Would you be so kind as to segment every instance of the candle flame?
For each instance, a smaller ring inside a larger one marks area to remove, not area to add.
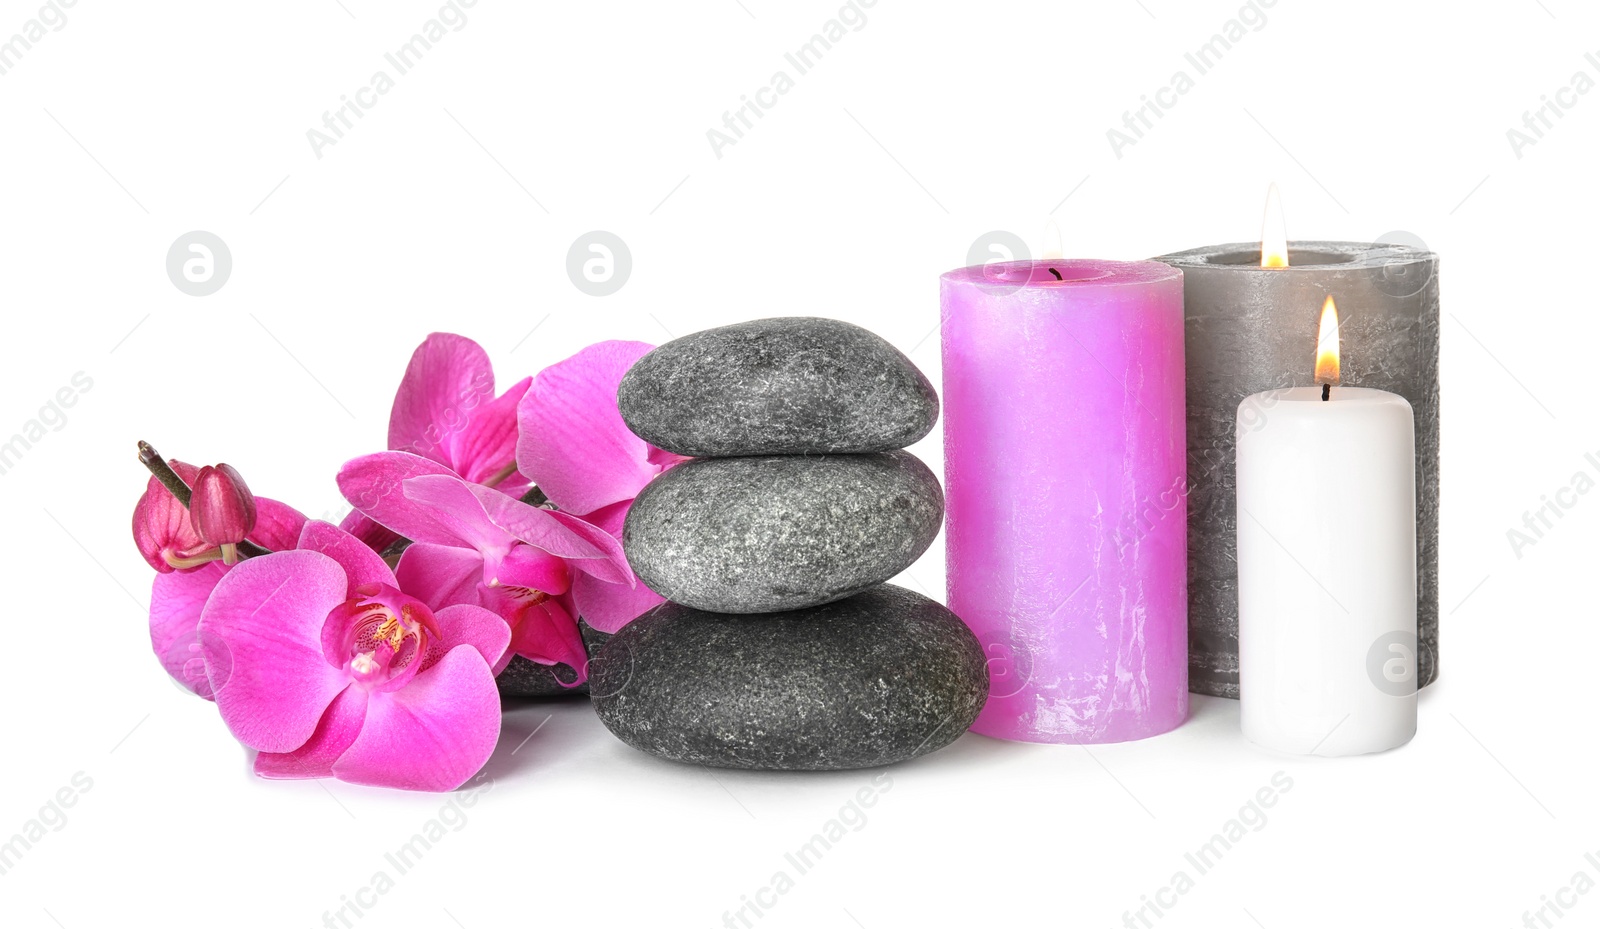
[[[1062,237],[1060,229],[1053,219],[1047,221],[1043,236],[1044,246],[1041,253],[1041,259],[1046,261],[1057,260],[1063,258],[1062,243]]]
[[[1281,200],[1277,186],[1274,182],[1269,187],[1263,221],[1261,247],[1261,268],[1284,268],[1289,266],[1288,241],[1284,216]]]
[[[1325,300],[1320,318],[1315,367],[1315,382],[1323,384],[1338,384],[1340,379],[1339,323],[1337,309],[1333,298],[1330,294]]]

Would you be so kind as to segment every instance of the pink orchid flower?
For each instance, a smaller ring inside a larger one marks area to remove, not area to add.
[[[560,510],[576,514],[619,540],[626,514],[635,497],[655,476],[687,459],[651,446],[628,430],[618,410],[617,391],[625,371],[654,347],[643,342],[609,341],[595,344],[537,374],[517,409],[519,432],[517,455],[520,472],[530,478]],[[582,618],[596,630],[610,634],[664,600],[641,583],[624,588],[585,574],[574,582]]]
[[[207,700],[212,699],[211,686],[206,676],[197,629],[202,607],[229,567],[221,560],[220,547],[205,542],[194,527],[188,510],[153,476],[133,513],[133,535],[142,555],[157,572],[152,585],[149,620],[152,649],[167,672],[180,686]],[[293,548],[308,518],[293,508],[272,498],[253,497],[257,517],[247,539],[273,551]],[[192,487],[198,482],[200,468],[174,460],[168,463]]]
[[[506,624],[488,610],[464,603],[435,611],[405,591],[382,559],[360,540],[325,522],[308,522],[295,549],[244,560],[221,578],[202,611],[199,630],[208,675],[223,722],[240,742],[258,751],[255,773],[270,778],[334,777],[353,783],[417,790],[449,791],[467,781],[490,757],[500,732],[500,704],[492,669],[510,640]]]
[[[388,449],[417,455],[438,463],[468,481],[494,487],[515,498],[529,488],[529,480],[516,471],[517,408],[533,379],[524,378],[498,397],[494,394],[495,376],[487,353],[473,340],[450,333],[431,333],[413,353],[392,405],[388,434]],[[359,507],[341,525],[379,551],[395,540],[395,535],[365,517]]]
[[[360,457],[346,464],[337,478],[342,493],[369,518],[411,541],[395,571],[405,587],[435,609],[454,603],[472,603],[495,611],[511,629],[511,648],[494,670],[501,671],[514,653],[541,664],[567,664],[579,673],[571,687],[585,679],[586,656],[573,613],[587,614],[596,590],[630,590],[636,582],[614,535],[571,514],[525,504],[496,490],[466,481],[433,461],[402,452],[386,452]],[[595,586],[583,585],[583,578],[592,578]]]

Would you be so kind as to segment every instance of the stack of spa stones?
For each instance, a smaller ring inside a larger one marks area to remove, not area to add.
[[[660,475],[637,497],[625,522],[623,548],[640,580],[669,600],[612,636],[591,664],[591,692],[601,720],[621,740],[651,754],[689,763],[753,769],[820,770],[866,767],[908,759],[946,746],[969,727],[987,696],[988,674],[979,643],[965,624],[938,602],[884,582],[910,566],[934,541],[943,519],[944,495],[935,475],[903,447],[927,435],[938,417],[938,399],[930,383],[905,356],[874,334],[848,323],[818,318],[775,318],[708,330],[670,342],[642,358],[620,383],[619,406],[630,430],[657,447],[694,458]]]

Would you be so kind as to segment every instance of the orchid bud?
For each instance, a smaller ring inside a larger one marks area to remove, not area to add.
[[[204,562],[191,560],[206,547],[191,524],[189,514],[183,504],[155,477],[151,477],[134,511],[132,525],[134,540],[142,556],[158,572],[165,573]],[[174,460],[168,463],[184,481],[192,484],[197,474],[196,467]]]
[[[236,547],[254,528],[257,516],[255,499],[239,472],[229,464],[201,467],[193,483],[189,514],[194,529],[204,543],[221,548],[224,562],[230,565],[237,560]]]

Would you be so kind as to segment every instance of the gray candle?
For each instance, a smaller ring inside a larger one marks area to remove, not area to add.
[[[1319,316],[1325,296],[1333,295],[1338,307],[1342,384],[1396,392],[1412,404],[1416,431],[1418,686],[1430,683],[1437,675],[1439,438],[1439,285],[1435,253],[1402,245],[1312,241],[1289,243],[1289,267],[1262,268],[1259,243],[1223,244],[1157,258],[1184,271],[1188,470],[1190,690],[1197,693],[1238,698],[1238,602],[1236,557],[1235,430],[1241,400],[1274,388],[1312,385]]]

